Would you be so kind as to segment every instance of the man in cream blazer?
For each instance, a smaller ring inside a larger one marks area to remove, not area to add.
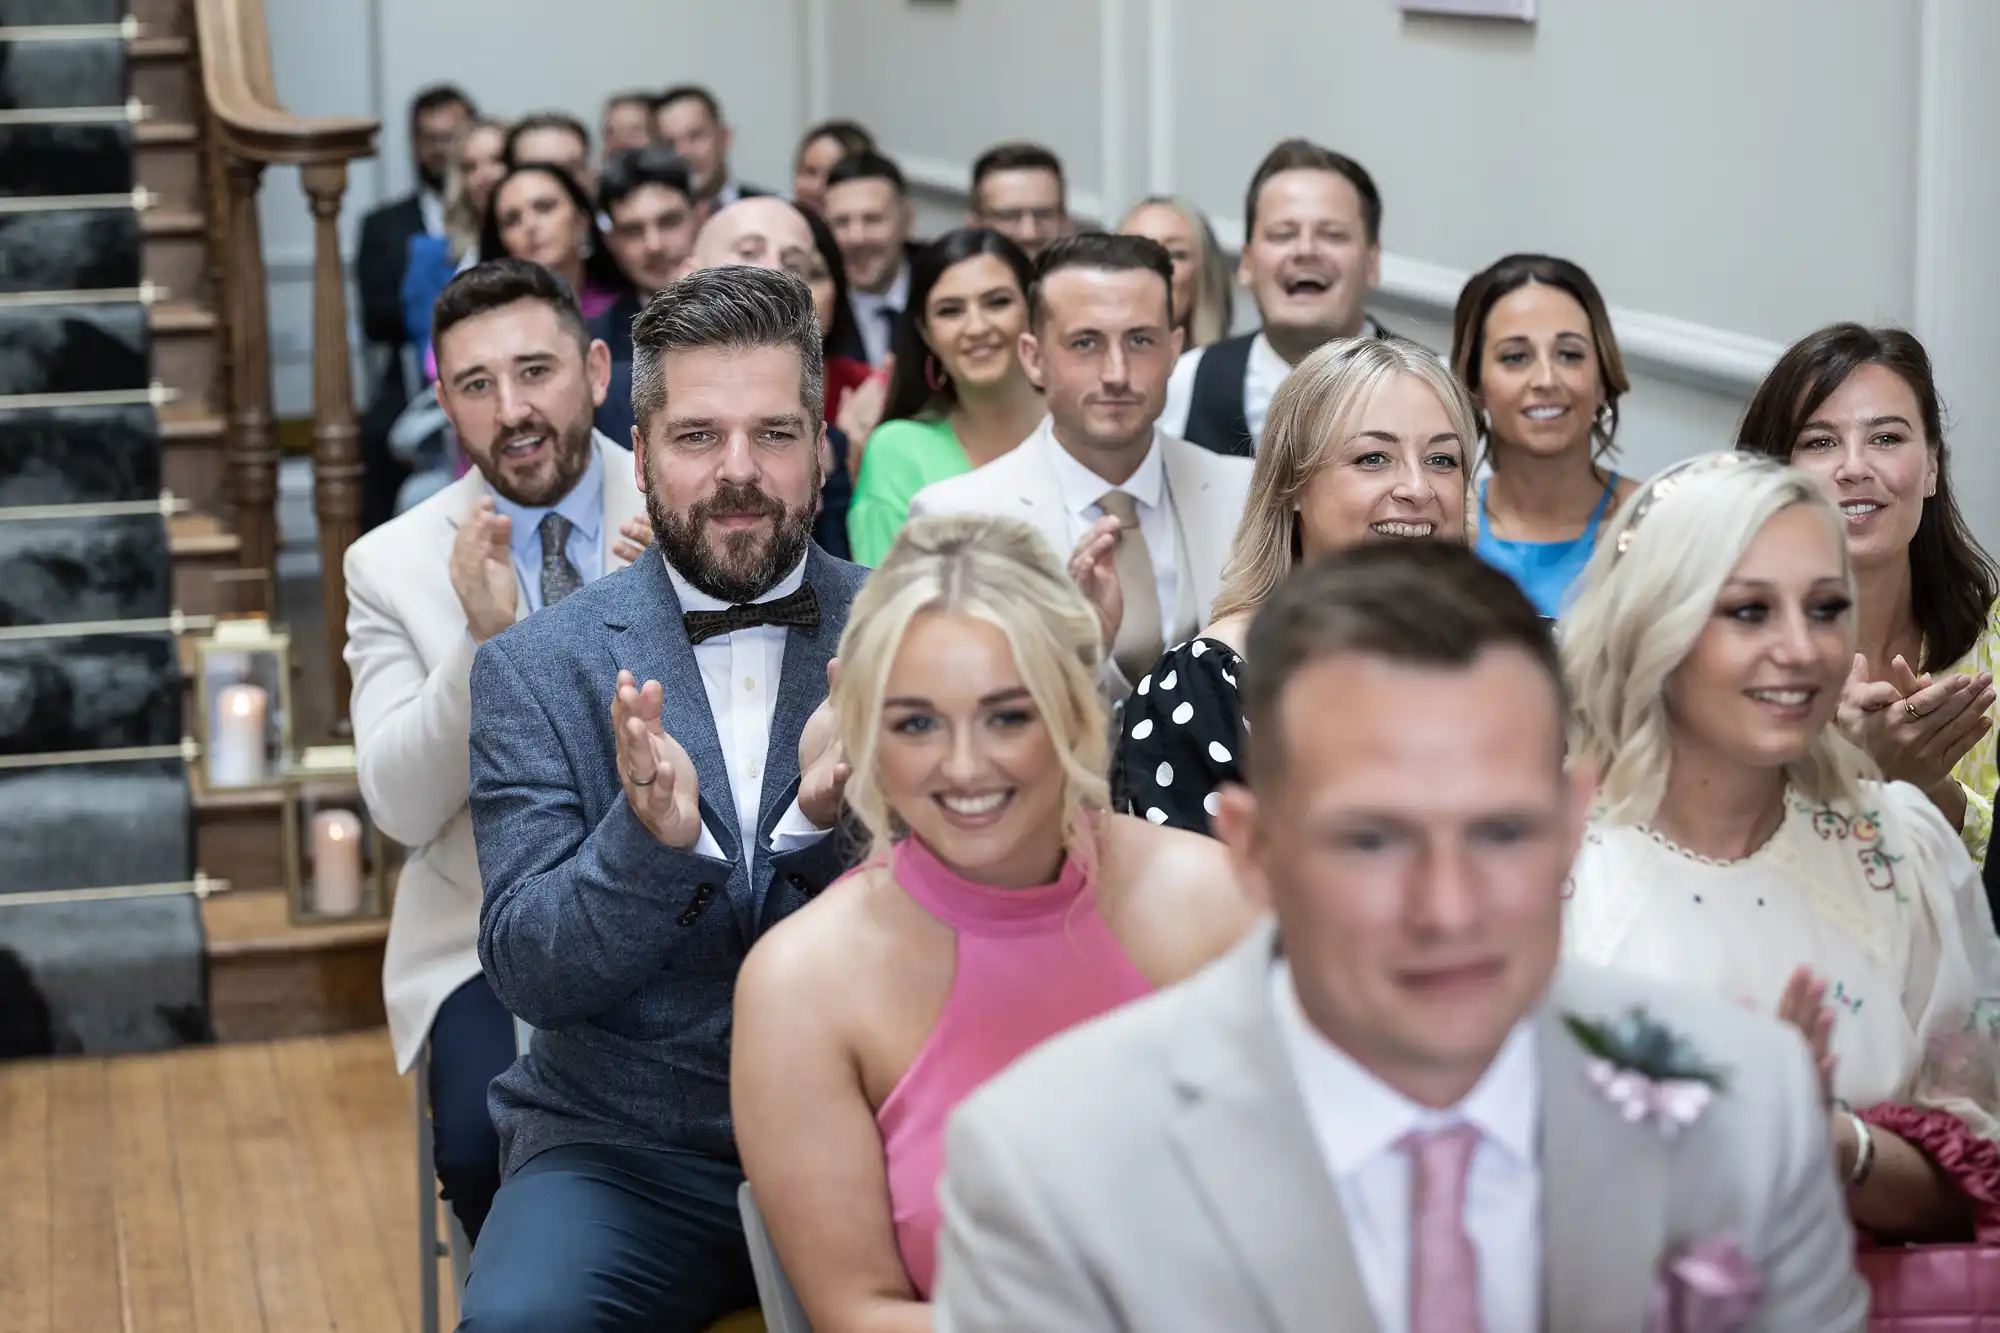
[[[1591,778],[1564,774],[1558,661],[1545,627],[1514,585],[1456,545],[1399,542],[1360,548],[1294,574],[1252,627],[1243,677],[1249,789],[1228,788],[1217,819],[1246,890],[1273,906],[1275,918],[1198,978],[1055,1039],[972,1095],[949,1124],[935,1303],[939,1333],[1109,1332],[1594,1333],[1640,1329],[1860,1333],[1867,1313],[1815,1066],[1797,1030],[1726,1004],[1607,973],[1558,969],[1562,886],[1588,810]]]
[[[1223,457],[1156,429],[1181,337],[1171,318],[1171,259],[1151,239],[1095,233],[1059,239],[1040,258],[1030,296],[1030,330],[1021,336],[1020,355],[1031,378],[1045,393],[1050,415],[1020,446],[972,472],[934,483],[912,498],[909,518],[940,514],[995,514],[1018,518],[1036,527],[1059,555],[1070,557],[1071,571],[1100,612],[1110,649],[1100,684],[1110,702],[1122,700],[1165,650],[1184,641],[1206,625],[1253,475],[1249,459]]]
[[[396,890],[383,970],[385,1004],[399,1071],[410,1070],[447,1003],[467,1019],[438,1038],[431,1078],[439,1177],[468,1235],[475,1236],[499,1181],[498,1147],[486,1109],[486,1084],[512,1061],[512,1023],[483,981],[476,949],[482,888],[468,809],[471,666],[479,641],[573,588],[627,564],[619,552],[621,527],[645,515],[630,452],[590,428],[596,399],[603,396],[609,368],[606,347],[583,337],[581,315],[559,281],[534,266],[511,262],[476,267],[457,277],[437,306],[440,393],[474,467],[449,487],[355,542],[345,557],[352,712],[361,790],[381,830],[411,849]],[[568,529],[559,552],[544,549],[539,521],[553,515]]]

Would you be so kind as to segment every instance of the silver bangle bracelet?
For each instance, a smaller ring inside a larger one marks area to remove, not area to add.
[[[1851,1111],[1847,1111],[1847,1116],[1857,1137],[1857,1150],[1854,1163],[1847,1177],[1846,1186],[1849,1191],[1856,1190],[1863,1186],[1871,1174],[1875,1159],[1875,1145],[1868,1124]]]

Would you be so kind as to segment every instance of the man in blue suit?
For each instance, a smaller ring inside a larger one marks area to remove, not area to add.
[[[697,271],[653,300],[633,330],[637,473],[657,542],[643,557],[487,641],[473,663],[470,802],[485,892],[478,948],[484,969],[505,1006],[538,1029],[531,1050],[493,1084],[491,1104],[502,1147],[503,1183],[475,1253],[461,1329],[579,1333],[583,1330],[698,1330],[756,1297],[734,1198],[741,1179],[729,1113],[728,1067],[733,982],[751,944],[841,871],[846,839],[833,833],[846,769],[826,727],[806,725],[825,698],[828,667],[864,571],[823,554],[809,542],[819,484],[824,357],[810,289],[783,271],[734,266]]]

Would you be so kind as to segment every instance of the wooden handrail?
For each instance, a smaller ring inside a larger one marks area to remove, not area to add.
[[[380,121],[367,117],[304,117],[285,110],[276,93],[263,0],[194,0],[206,124],[212,251],[228,324],[228,452],[231,497],[244,567],[271,570],[276,556],[276,474],[265,267],[256,197],[264,169],[272,165],[299,166],[314,223],[313,342],[315,504],[335,728],[345,729],[350,686],[344,655],[347,602],[343,573],[345,551],[359,535],[361,470],[347,335],[348,319],[337,224],[350,160],[373,156]]]

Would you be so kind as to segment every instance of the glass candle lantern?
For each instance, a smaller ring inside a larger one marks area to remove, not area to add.
[[[209,791],[274,788],[282,783],[291,747],[292,696],[289,636],[273,631],[265,619],[219,620],[213,633],[195,642],[195,670],[201,782]]]
[[[321,924],[385,918],[390,908],[397,849],[375,826],[360,793],[352,746],[314,747],[303,752],[284,776],[283,833],[287,899],[290,919],[296,924]]]

